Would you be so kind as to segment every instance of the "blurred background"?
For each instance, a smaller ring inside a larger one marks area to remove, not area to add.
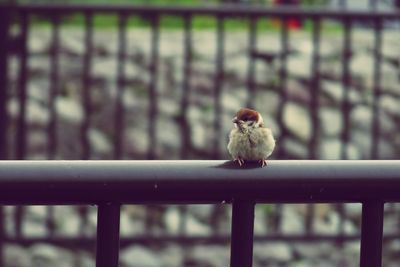
[[[269,0],[234,0],[228,1],[196,0],[108,1],[98,0],[76,1],[4,1],[0,7],[1,37],[0,62],[7,62],[0,77],[0,154],[2,159],[68,160],[143,159],[230,159],[226,149],[232,118],[240,107],[257,108],[276,137],[278,146],[271,159],[398,159],[400,155],[400,10],[400,1],[394,0]],[[229,245],[231,206],[226,203],[215,205],[123,205],[121,216],[121,267],[216,267],[229,265]],[[349,267],[359,265],[360,204],[260,204],[256,205],[254,267],[305,266]],[[96,206],[7,206],[2,209],[3,237],[3,261],[7,267],[94,266],[94,251],[96,227]],[[395,267],[400,260],[400,206],[390,203],[385,206],[384,267]]]

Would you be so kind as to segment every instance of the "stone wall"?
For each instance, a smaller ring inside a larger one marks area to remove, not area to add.
[[[311,32],[290,32],[290,53],[288,60],[287,100],[282,104],[279,97],[280,86],[279,75],[280,64],[278,57],[268,62],[257,60],[254,73],[256,85],[256,94],[252,105],[262,113],[266,123],[273,131],[278,140],[278,145],[284,148],[286,159],[309,158],[309,144],[313,129],[309,106],[312,96],[310,92],[312,51]],[[95,30],[92,66],[91,109],[88,137],[92,148],[91,159],[112,158],[113,138],[118,129],[114,129],[117,80],[118,75],[117,56],[118,39],[114,30]],[[128,38],[125,71],[126,78],[123,99],[125,114],[123,139],[124,157],[128,159],[144,159],[149,145],[148,132],[149,87],[151,60],[151,37],[148,30],[128,30]],[[190,158],[204,159],[210,158],[213,147],[214,93],[216,73],[216,33],[209,31],[194,31],[193,36],[193,58],[190,85],[189,107],[187,113],[190,144],[187,148]],[[158,115],[155,122],[157,142],[156,147],[157,159],[178,159],[181,143],[180,126],[180,100],[182,96],[183,64],[183,33],[178,31],[161,31],[157,81],[157,105]],[[59,93],[55,100],[55,107],[58,118],[58,159],[80,158],[79,128],[84,118],[84,110],[81,104],[83,56],[85,52],[82,30],[66,28],[61,30]],[[349,117],[350,135],[347,151],[350,159],[370,159],[374,97],[374,87],[373,32],[365,29],[357,29],[352,36],[352,54],[350,63],[351,77],[348,88],[350,107]],[[321,127],[318,136],[317,159],[339,159],[344,127],[342,72],[342,36],[340,32],[330,33],[323,32],[321,39],[320,87],[318,116]],[[28,109],[29,141],[28,158],[46,158],[45,149],[47,144],[46,129],[49,118],[49,93],[50,61],[48,54],[51,48],[49,31],[42,29],[32,31],[29,41],[29,49],[34,55],[29,58]],[[396,159],[400,152],[400,141],[397,135],[399,124],[400,71],[398,65],[399,55],[399,32],[388,30],[383,33],[380,110],[378,116],[381,127],[379,159]],[[231,119],[238,109],[246,105],[248,96],[247,79],[248,61],[247,32],[227,32],[225,40],[224,67],[221,100],[222,113],[218,115],[221,121],[222,131],[219,137],[222,158],[228,158],[226,151],[227,136],[232,125]],[[257,51],[279,54],[281,50],[278,33],[258,33]],[[8,108],[13,120],[18,116],[17,100],[15,96],[10,99]],[[289,131],[289,138],[280,140],[281,125]],[[277,111],[279,105],[284,105],[282,121],[278,118]],[[12,139],[15,130],[13,127],[10,131]],[[18,62],[12,62],[14,70]]]
[[[254,105],[262,114],[266,123],[278,137],[278,146],[283,146],[288,159],[308,159],[310,137],[313,131],[310,110],[310,85],[312,50],[311,34],[307,32],[291,32],[288,65],[287,98],[284,104],[282,122],[289,132],[289,137],[281,142],[277,111],[280,104],[279,93],[279,71],[281,64],[277,58],[268,63],[257,60],[254,74],[257,85]],[[83,29],[67,28],[61,30],[59,93],[54,101],[57,117],[58,159],[80,159],[80,126],[85,116],[81,102],[83,59],[85,53]],[[150,33],[145,30],[130,29],[127,34],[128,39],[125,72],[127,79],[122,103],[126,112],[123,139],[124,159],[145,159],[149,145],[148,130],[148,85],[151,78]],[[93,53],[90,126],[88,136],[92,150],[91,159],[111,159],[116,128],[113,123],[117,85],[117,36],[115,30],[96,30]],[[179,118],[183,76],[183,33],[179,31],[162,31],[160,38],[160,56],[157,81],[158,113],[156,122],[157,159],[179,159],[181,143]],[[214,84],[215,77],[216,35],[211,31],[194,31],[193,36],[193,56],[188,115],[191,140],[188,158],[208,159],[213,152]],[[365,29],[356,29],[352,37],[353,52],[350,64],[352,76],[348,94],[351,105],[349,159],[366,159],[370,157],[374,77],[373,79],[373,32]],[[341,32],[323,32],[321,40],[321,85],[319,118],[321,126],[318,149],[318,159],[339,159],[343,127],[342,98],[343,94],[341,60],[343,44]],[[28,141],[28,159],[45,159],[48,140],[46,133],[49,120],[49,79],[51,71],[49,53],[52,49],[50,31],[45,28],[34,29],[30,34],[29,45],[30,52],[27,109]],[[340,244],[332,242],[311,243],[293,242],[257,242],[254,249],[254,266],[261,267],[296,266],[358,266],[359,242],[353,241]],[[400,35],[398,31],[388,30],[383,33],[382,90],[379,119],[382,129],[380,140],[380,159],[397,158],[400,152],[399,123],[400,71],[398,61],[400,57]],[[197,244],[186,248],[172,243],[153,247],[147,247],[137,244],[121,249],[121,267],[157,266],[171,267],[184,266],[229,266],[229,246]],[[229,159],[225,148],[233,114],[247,102],[248,37],[246,32],[227,31],[225,40],[224,75],[221,97],[222,112],[220,116],[223,129],[219,139],[222,158]],[[93,254],[79,249],[74,251],[47,244],[35,244],[25,247],[10,245],[6,247],[8,266],[94,266]],[[230,213],[228,205],[212,206],[189,206],[186,226],[188,235],[209,235],[218,232],[226,235],[230,230]],[[155,234],[177,234],[180,215],[176,206],[155,206],[149,209],[155,221],[151,231]],[[283,205],[281,230],[285,234],[305,234],[306,205]],[[121,235],[129,236],[145,232],[146,208],[142,206],[125,206],[121,215]],[[332,205],[322,204],[315,207],[314,232],[325,234],[337,234],[340,222],[338,210]],[[79,215],[74,207],[56,207],[55,232],[61,235],[76,236],[79,232]],[[44,207],[28,207],[22,232],[28,236],[47,236],[45,225],[46,212]],[[261,235],[271,233],[276,226],[273,219],[277,212],[276,206],[258,204],[254,232]],[[10,148],[14,145],[18,105],[15,88],[18,63],[14,58],[10,60],[12,89],[8,109],[11,116],[10,135]],[[343,227],[346,234],[357,234],[360,230],[360,204],[347,204]],[[279,32],[259,32],[257,48],[260,52],[280,53]],[[396,240],[385,243],[385,267],[395,267],[399,259],[399,244]],[[385,233],[397,232],[398,215],[388,208],[385,220]],[[90,207],[87,235],[94,236],[96,215],[95,209]],[[15,209],[9,206],[7,213],[9,234],[13,235],[12,215]],[[218,214],[216,220],[211,214]]]

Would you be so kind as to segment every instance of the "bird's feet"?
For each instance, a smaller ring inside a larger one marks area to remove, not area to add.
[[[238,157],[234,159],[234,163],[235,162],[237,161],[240,167],[241,166],[244,164],[244,160],[242,158]]]
[[[257,162],[261,163],[261,167],[263,167],[267,166],[267,160],[266,159],[262,159]]]

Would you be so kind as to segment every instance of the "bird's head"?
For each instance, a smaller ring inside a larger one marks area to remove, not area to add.
[[[261,127],[264,127],[264,124],[263,119],[260,113],[254,110],[246,108],[241,108],[236,114],[232,121],[234,123],[235,127],[239,128],[242,131],[246,131]]]

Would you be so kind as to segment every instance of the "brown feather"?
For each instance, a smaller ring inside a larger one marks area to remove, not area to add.
[[[238,120],[249,121],[249,120],[256,121],[256,123],[259,119],[259,115],[260,116],[258,112],[254,110],[246,108],[241,108],[236,114],[236,116]]]

